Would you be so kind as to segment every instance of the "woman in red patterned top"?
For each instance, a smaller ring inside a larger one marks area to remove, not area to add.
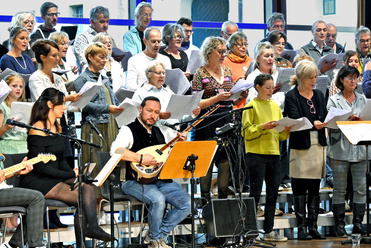
[[[203,43],[201,49],[201,55],[206,65],[199,68],[194,75],[194,79],[192,85],[194,91],[199,91],[204,90],[203,96],[199,106],[202,110],[201,114],[205,113],[208,108],[216,104],[221,104],[216,113],[225,112],[230,110],[242,100],[247,97],[248,92],[243,92],[238,100],[229,100],[232,94],[229,92],[233,86],[233,80],[231,70],[222,64],[227,55],[226,41],[219,37],[207,37]],[[226,150],[222,148],[215,154],[214,161],[218,169],[218,198],[227,198],[228,181],[230,176],[228,159]],[[197,126],[195,134],[195,140],[205,140],[212,139],[215,135],[215,128],[224,126],[226,124],[231,122],[232,117],[226,113],[225,117],[214,117],[205,119],[201,124]],[[202,197],[208,201],[210,200],[210,191],[212,171],[212,165],[206,176],[201,179],[201,191]]]

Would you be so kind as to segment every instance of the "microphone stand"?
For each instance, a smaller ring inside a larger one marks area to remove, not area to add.
[[[83,166],[81,166],[82,162],[81,150],[82,146],[83,145],[87,145],[101,149],[102,147],[101,145],[93,143],[77,138],[67,135],[60,133],[51,132],[50,129],[41,128],[37,128],[30,125],[25,125],[27,129],[28,128],[36,130],[41,131],[49,135],[53,135],[58,136],[72,140],[75,142],[75,147],[78,151],[78,158],[79,156],[78,163],[79,172],[78,177],[78,189],[79,193],[78,204],[78,213],[80,225],[81,242],[80,247],[84,247],[85,246],[84,237],[83,231],[81,223],[83,222],[82,215],[82,204],[83,200],[82,195],[82,183],[85,182],[86,184],[90,184],[95,181],[95,180],[90,177],[87,177],[84,173]]]

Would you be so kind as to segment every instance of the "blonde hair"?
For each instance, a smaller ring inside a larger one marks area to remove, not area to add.
[[[20,79],[23,83],[23,88],[22,93],[20,99],[17,99],[17,101],[24,101],[25,99],[25,83],[22,77],[17,73],[12,73],[10,74],[4,78],[4,81],[8,84],[6,85],[10,85],[10,83],[16,79]],[[9,107],[10,105],[9,98],[9,94],[4,101]]]
[[[303,60],[309,60],[313,62],[314,62],[313,58],[306,54],[300,54],[296,55],[293,61],[292,66],[294,69],[298,63]]]
[[[312,77],[316,74],[318,75],[318,69],[316,65],[313,61],[307,60],[302,60],[296,65],[295,70],[295,75],[291,76],[290,81],[290,85],[296,85],[300,86],[300,83]]]
[[[64,39],[62,38],[67,38],[68,41],[69,39],[69,37],[67,33],[62,31],[58,32],[54,32],[49,35],[48,39],[53,41],[57,43],[59,46],[60,42]]]
[[[90,60],[88,59],[88,55],[90,55],[93,57],[98,54],[102,54],[103,56],[108,57],[108,51],[105,45],[99,42],[98,42],[90,44],[85,50],[84,53],[85,58],[89,65],[90,65]]]

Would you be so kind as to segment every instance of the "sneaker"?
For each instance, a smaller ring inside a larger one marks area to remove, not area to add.
[[[160,241],[150,241],[150,245],[149,243],[148,248],[161,248],[161,246],[159,242]]]
[[[284,190],[283,184],[281,184],[278,189],[279,193],[281,191],[285,191]]]
[[[276,208],[275,211],[275,216],[283,216],[284,214],[282,210],[281,212],[281,210]]]
[[[143,243],[148,245],[149,243],[150,245],[150,240],[148,232],[145,234],[145,238],[143,242]]]
[[[110,222],[110,217],[103,211],[101,211],[99,219],[99,225],[104,225],[108,224],[109,226]]]
[[[263,239],[264,241],[275,242],[282,242],[287,241],[287,237],[282,236],[277,233],[278,232],[272,231],[271,232],[264,234]]]
[[[352,210],[350,206],[346,200],[345,202],[345,212],[352,212]]]
[[[172,247],[166,244],[165,239],[161,238],[159,244],[160,242],[160,247],[163,248],[172,248]]]
[[[285,183],[280,185],[282,186],[284,191],[292,190],[291,189],[291,183]]]
[[[264,212],[261,207],[259,203],[257,211],[257,217],[260,217],[264,216]]]

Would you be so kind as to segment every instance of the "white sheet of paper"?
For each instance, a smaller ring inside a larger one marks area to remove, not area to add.
[[[371,124],[361,123],[358,124],[341,125],[337,125],[341,131],[346,137],[351,144],[356,145],[361,141],[371,141]]]
[[[4,80],[1,80],[0,83],[0,104],[4,101],[11,91],[11,89],[8,85]]]
[[[371,100],[367,98],[366,103],[362,110],[360,114],[360,118],[361,118],[366,121],[371,121]]]
[[[22,77],[26,84],[27,83],[29,82],[29,76],[30,78],[31,74],[26,74],[18,73],[8,68],[6,68],[0,75],[0,80],[2,80],[7,76],[12,73],[16,73]]]
[[[321,70],[324,61],[330,62],[331,61],[334,59],[337,61],[337,66],[333,69],[338,69],[342,67],[342,60],[344,53],[340,54],[332,53],[330,53],[325,55],[320,58],[317,64],[318,69]]]
[[[328,75],[321,75],[323,76],[318,76],[317,79],[315,88],[319,90],[325,95],[326,93],[328,81]]]
[[[73,106],[81,109],[87,105],[90,101],[97,93],[102,85],[103,85],[101,76],[99,76],[99,78],[97,82],[86,82],[82,88],[81,89],[79,93],[83,95],[81,97],[78,101],[70,103]]]
[[[280,132],[284,131],[285,127],[285,126],[289,126],[294,125],[291,130],[291,132],[300,131],[308,129],[311,129],[313,126],[310,122],[306,117],[303,117],[298,119],[294,119],[286,117],[284,117],[276,122],[276,124],[280,124],[274,128],[276,130]]]
[[[133,95],[134,95],[135,91],[123,88],[124,87],[120,87],[115,93],[116,96],[119,102],[123,102],[126,98],[128,98],[132,99]]]
[[[228,99],[233,100],[234,100],[239,98],[242,92],[247,90],[251,88],[254,84],[243,79],[239,79],[235,85],[234,85],[230,91],[230,92],[234,94]]]
[[[281,57],[282,57],[289,60],[292,64],[295,57],[298,53],[298,50],[293,50],[283,49],[285,50],[281,53]]]
[[[127,98],[122,102],[120,103],[119,107],[121,107],[125,109],[121,112],[117,114],[113,114],[115,118],[118,125],[118,127],[123,127],[121,126],[126,125],[134,121],[139,115],[139,109],[140,103],[133,100],[129,98]]]
[[[188,59],[188,63],[186,71],[192,73],[190,74],[194,74],[196,70],[202,66],[202,62],[200,54],[200,50],[192,50],[190,55]]]
[[[178,68],[175,69],[166,69],[166,71],[165,84],[176,94],[182,95],[186,93],[186,92],[191,86],[190,82],[188,80],[184,74],[185,73]]]
[[[292,87],[293,86],[289,84],[291,76],[295,75],[295,68],[281,68],[278,73],[276,83],[281,83],[281,87],[279,91],[280,92],[285,92],[289,91]]]
[[[53,67],[52,72],[58,75],[62,75],[72,70],[72,69],[67,70],[59,68],[54,68]]]
[[[166,108],[166,112],[170,112],[171,114],[171,119],[180,119],[185,115],[191,115],[193,110],[198,106],[201,99],[204,91],[200,91],[198,92],[194,92],[193,95],[178,95],[174,94],[172,95]]]
[[[329,110],[324,122],[327,122],[327,124],[325,127],[333,129],[338,129],[338,127],[336,123],[338,121],[345,121],[353,114],[352,111],[353,110],[338,109],[340,108],[331,107],[330,110]]]
[[[32,108],[34,104],[34,102],[13,102],[11,105],[11,116],[15,118],[15,120],[28,124],[29,124],[31,113]],[[15,127],[16,130],[24,132],[27,132],[27,128]]]

